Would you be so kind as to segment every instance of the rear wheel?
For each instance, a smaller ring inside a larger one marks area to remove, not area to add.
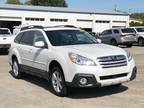
[[[52,72],[51,75],[51,82],[53,93],[57,95],[58,96],[62,96],[62,97],[67,95],[68,91],[67,86],[66,87],[64,76],[61,69],[58,67],[54,67],[51,72]]]
[[[115,46],[119,46],[118,45],[117,41],[113,39],[112,41],[111,39],[111,45]]]
[[[21,78],[22,75],[19,69],[19,64],[16,58],[14,58],[12,64],[12,73],[13,77],[15,77],[17,79]]]
[[[132,44],[129,44],[125,46],[129,47],[128,48],[132,47]]]
[[[144,39],[142,38],[141,37],[138,41],[138,45],[140,46],[144,46]]]

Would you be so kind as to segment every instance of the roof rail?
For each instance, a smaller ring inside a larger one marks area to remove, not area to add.
[[[47,26],[44,28],[48,28],[61,27],[65,27],[74,28],[78,28],[72,25],[57,25],[55,26]]]
[[[24,30],[36,28],[39,29],[43,29],[44,27],[43,26],[35,25],[29,25],[31,26],[26,26],[21,28],[21,31]]]

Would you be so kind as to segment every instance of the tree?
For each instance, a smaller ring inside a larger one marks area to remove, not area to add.
[[[65,0],[30,0],[25,3],[25,4],[37,6],[48,6],[61,7],[67,7],[67,2],[66,4]]]
[[[27,1],[22,5],[32,5],[31,2],[32,1]]]
[[[7,0],[6,4],[20,4],[22,3],[18,0]]]

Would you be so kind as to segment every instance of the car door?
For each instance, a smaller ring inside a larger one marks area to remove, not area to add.
[[[116,40],[117,43],[120,43],[121,41],[120,35],[120,31],[117,29],[113,29],[113,37],[112,38]]]
[[[18,50],[19,50],[19,54],[21,58],[22,62],[22,63],[25,67],[32,67],[32,62],[33,64],[32,57],[32,51],[33,45],[32,47],[33,43],[33,40],[34,36],[32,31],[25,31],[27,32],[23,32],[23,35],[20,42],[20,46]],[[27,69],[29,68],[25,68]]]
[[[42,32],[37,30],[38,31],[34,31],[33,47],[32,51],[33,65],[33,67],[37,70],[35,71],[37,74],[44,75],[48,72],[46,72],[47,70],[48,56],[48,46],[46,42],[46,40]],[[45,47],[43,48],[39,48],[34,46],[35,44],[35,42],[40,42],[38,41],[43,41],[45,43]]]
[[[110,44],[110,40],[112,36],[112,30],[105,30],[104,33],[103,31],[100,37],[100,38],[102,41],[102,43]]]

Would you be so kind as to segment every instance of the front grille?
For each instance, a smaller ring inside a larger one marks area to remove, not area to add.
[[[102,76],[101,75],[100,80],[102,80],[115,79],[117,78],[126,77],[127,75],[127,73],[123,73],[125,74],[112,75],[106,76]]]
[[[102,67],[103,68],[111,68],[125,66],[127,65],[127,61],[125,56],[123,55],[116,55],[114,56],[110,56],[98,57],[97,59],[100,64]]]

